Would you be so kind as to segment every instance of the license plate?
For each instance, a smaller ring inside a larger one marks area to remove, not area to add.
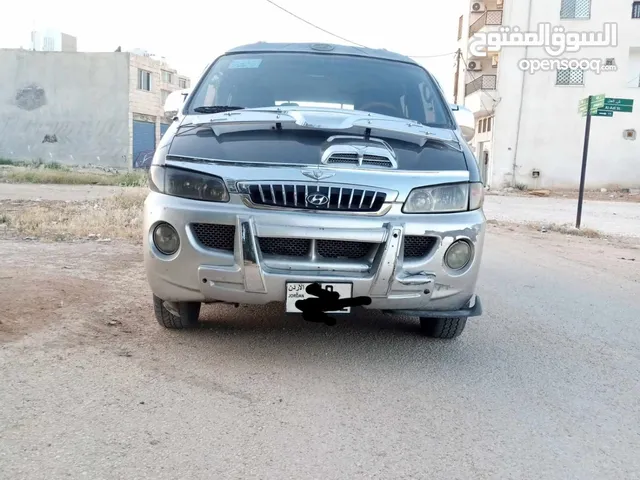
[[[306,289],[312,282],[307,283],[286,283],[286,312],[289,313],[302,313],[295,305],[296,301],[315,297],[307,293]],[[330,291],[335,291],[340,295],[339,299],[352,298],[352,283],[320,283],[321,287]],[[346,313],[350,313],[350,307],[346,307],[341,310],[326,312],[327,314]]]

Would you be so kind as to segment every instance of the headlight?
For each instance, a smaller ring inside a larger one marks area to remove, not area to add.
[[[149,184],[152,191],[174,196],[204,201],[219,202],[229,202],[229,195],[223,180],[219,177],[199,172],[172,167],[152,165],[149,170]]]
[[[484,196],[484,191],[482,183],[461,183],[459,184],[452,184],[417,188],[411,191],[403,207],[403,213],[444,213],[459,212],[478,209],[482,207]]]
[[[451,270],[459,270],[465,267],[471,259],[472,251],[470,244],[463,240],[458,240],[451,244],[444,256],[444,262]]]
[[[157,249],[162,253],[166,255],[172,255],[178,250],[180,243],[179,235],[173,227],[167,223],[161,223],[154,228],[153,235],[153,241]]]

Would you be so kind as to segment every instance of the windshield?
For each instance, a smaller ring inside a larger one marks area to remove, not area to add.
[[[199,84],[187,108],[187,112],[193,114],[196,107],[209,106],[237,106],[247,108],[282,106],[317,107],[367,111],[416,121],[433,127],[454,128],[445,102],[432,78],[419,66],[399,62],[351,56],[297,53],[254,53],[226,55],[218,59]]]

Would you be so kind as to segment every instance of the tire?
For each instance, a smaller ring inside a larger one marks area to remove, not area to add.
[[[459,336],[465,328],[467,320],[467,317],[455,318],[437,318],[421,317],[420,320],[421,331],[427,337],[443,339],[452,339]]]
[[[175,315],[164,306],[164,301],[153,294],[154,309],[155,317],[160,325],[168,329],[184,329],[196,327],[199,323],[199,316],[201,307],[201,303],[197,302],[179,302],[175,304],[180,316]]]

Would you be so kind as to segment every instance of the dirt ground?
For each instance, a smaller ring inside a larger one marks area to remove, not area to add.
[[[608,190],[604,192],[597,190],[595,191],[588,191],[584,192],[584,200],[597,201],[625,202],[636,203],[640,203],[640,194],[627,192],[616,190]],[[579,190],[564,190],[558,191],[550,190],[548,197],[553,198],[579,199]],[[532,197],[531,191],[521,191],[516,189],[508,192],[502,191],[495,191],[489,192],[489,195]]]

